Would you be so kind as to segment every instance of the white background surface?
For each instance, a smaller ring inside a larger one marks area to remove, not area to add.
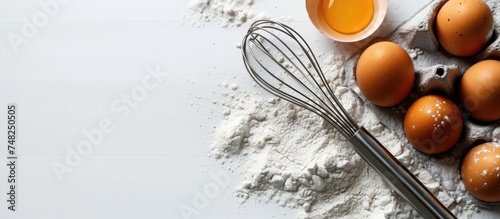
[[[219,192],[202,206],[192,218],[290,218],[297,214],[295,210],[285,209],[270,203],[257,203],[251,200],[242,206],[231,191],[240,178],[209,157],[210,134],[221,117],[222,109],[213,104],[211,100],[222,100],[219,84],[224,81],[243,84],[250,82],[241,60],[240,51],[236,48],[250,22],[239,28],[225,28],[214,22],[198,28],[187,22],[188,1],[145,0],[141,1],[75,0],[60,5],[60,10],[16,53],[8,39],[9,32],[21,35],[24,18],[32,20],[33,15],[41,11],[39,4],[48,0],[27,0],[23,1],[3,0],[0,7],[0,142],[0,201],[0,218],[181,218],[179,206],[192,206],[198,191],[215,182],[210,175],[216,173],[230,174],[230,186],[223,185]],[[254,12],[263,12],[273,17],[291,17],[289,24],[303,34],[313,48],[331,49],[331,42],[317,32],[308,20],[303,1],[263,1],[256,1]],[[17,177],[16,212],[7,211],[7,183],[6,108],[10,102],[18,105]],[[111,121],[115,130],[103,135],[102,141],[59,181],[53,169],[53,163],[65,164],[68,153],[86,138],[83,132],[98,128],[101,120]],[[140,89],[148,66],[161,72],[161,83],[155,88],[147,91],[145,100],[135,102],[138,106],[128,107],[131,113],[126,116],[112,107],[114,103],[125,106],[120,99]],[[430,1],[403,1],[389,0],[390,7],[380,35],[386,34]]]

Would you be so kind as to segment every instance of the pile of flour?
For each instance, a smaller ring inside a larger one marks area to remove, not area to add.
[[[251,197],[264,202],[275,202],[286,207],[303,209],[297,218],[358,218],[362,217],[373,218],[413,218],[418,215],[412,208],[386,185],[378,174],[367,165],[355,152],[342,135],[319,117],[312,113],[280,99],[241,89],[235,84],[221,83],[226,101],[218,104],[225,109],[222,120],[214,129],[214,141],[211,147],[211,156],[226,163],[237,163],[237,171],[245,178],[236,189],[238,195],[244,200]],[[418,160],[414,150],[406,148],[389,129],[382,125],[371,111],[366,110],[363,103],[345,86],[341,75],[343,61],[341,57],[329,55],[320,57],[324,71],[330,81],[330,86],[335,87],[335,94],[350,115],[380,141],[391,153],[414,173],[453,213],[461,218],[469,216],[479,209],[472,203],[467,201],[462,197],[467,193],[461,183],[458,171],[450,172],[445,168],[436,167],[430,170],[423,168],[431,160]]]
[[[341,134],[315,114],[282,100],[268,95],[239,88],[238,84],[223,81],[220,86],[223,101],[213,102],[224,110],[220,123],[215,127],[210,152],[214,158],[220,160],[223,165],[228,166],[243,177],[235,191],[242,200],[253,199],[263,202],[274,202],[285,207],[300,209],[297,218],[413,218],[419,215],[382,181],[381,177],[358,156]],[[423,183],[435,194],[437,198],[459,218],[467,218],[478,210],[461,182],[458,167],[450,172],[450,167],[455,161],[425,157],[418,154],[411,146],[405,145],[386,127],[379,122],[377,118],[352,91],[346,87],[341,75],[344,57],[321,54],[318,58],[335,94],[350,115],[374,136]],[[247,0],[225,0],[221,1],[201,0],[191,0],[190,5],[190,20],[197,27],[211,22],[226,27],[237,27],[259,16],[268,17],[262,13],[251,12],[257,1]],[[500,135],[500,131],[495,131],[496,140]],[[418,51],[414,51],[415,56],[420,55]]]

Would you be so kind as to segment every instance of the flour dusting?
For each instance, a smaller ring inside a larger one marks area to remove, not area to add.
[[[244,179],[236,189],[237,195],[244,200],[253,197],[262,202],[277,202],[280,206],[302,209],[296,218],[384,218],[413,218],[419,216],[415,211],[383,182],[380,176],[359,157],[341,134],[315,114],[275,97],[264,98],[261,94],[239,89],[237,85],[224,83],[221,87],[228,87],[223,93],[227,100],[220,105],[225,108],[222,122],[216,126],[214,133],[215,140],[211,146],[211,155],[225,163],[239,163],[238,170]],[[351,116],[377,138],[399,160],[405,165],[457,216],[468,217],[478,209],[474,204],[465,202],[462,197],[466,192],[464,186],[459,186],[459,172],[450,172],[445,168],[425,169],[423,162],[432,162],[417,160],[413,150],[406,148],[390,130],[379,122],[376,116],[364,106],[363,102],[345,86],[342,77],[343,58],[330,55],[320,57],[324,72],[335,90],[335,94]],[[435,178],[436,173],[444,179]]]
[[[256,3],[256,0],[222,0],[218,1],[208,0],[191,0],[189,3],[190,14],[185,15],[190,18],[188,20],[195,26],[202,26],[205,24],[212,22],[217,23],[225,27],[238,27],[247,22],[257,19],[262,19],[267,18],[267,15],[263,13],[254,13],[253,8]]]

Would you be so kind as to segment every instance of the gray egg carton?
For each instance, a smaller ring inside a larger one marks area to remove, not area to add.
[[[374,112],[382,123],[394,132],[403,142],[405,146],[413,150],[405,135],[403,127],[404,114],[410,105],[418,98],[428,94],[439,94],[445,96],[454,101],[461,110],[464,123],[463,132],[457,144],[450,150],[441,154],[429,156],[415,151],[416,156],[437,158],[431,160],[439,162],[440,157],[457,161],[449,168],[459,168],[460,161],[471,147],[481,142],[494,141],[493,133],[498,131],[500,127],[500,121],[485,123],[476,121],[465,112],[457,96],[457,85],[463,73],[473,64],[486,59],[495,59],[500,60],[500,39],[498,35],[500,31],[500,2],[493,0],[485,0],[493,11],[495,22],[495,29],[492,38],[486,47],[479,53],[471,57],[463,58],[453,56],[440,47],[433,29],[434,21],[438,11],[446,1],[433,1],[421,10],[418,14],[403,24],[387,37],[373,39],[367,46],[379,41],[391,41],[400,45],[411,55],[416,72],[415,83],[409,96],[401,103],[393,107],[379,107],[367,101],[360,91],[355,79],[355,68],[360,55],[366,46],[346,61],[345,66],[344,78],[348,87],[356,93],[363,102],[365,106]]]

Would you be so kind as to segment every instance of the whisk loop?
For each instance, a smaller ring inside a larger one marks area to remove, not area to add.
[[[311,49],[302,37],[293,29],[283,24],[265,20],[261,20],[256,22],[251,26],[243,40],[242,46],[244,62],[247,69],[254,80],[265,89],[277,96],[309,110],[322,117],[336,128],[347,138],[352,137],[359,128],[355,121],[351,118],[335,96],[316,59]],[[296,43],[285,42],[286,37],[294,40]]]
[[[363,128],[358,126],[348,114],[334,94],[311,49],[304,39],[293,29],[283,24],[267,20],[260,20],[251,25],[243,40],[242,46],[243,60],[246,68],[254,80],[267,91],[283,99],[314,112],[335,127],[351,144],[357,153],[372,167],[379,173],[386,182],[406,200],[425,218],[455,218],[451,212],[410,172],[379,142]]]

